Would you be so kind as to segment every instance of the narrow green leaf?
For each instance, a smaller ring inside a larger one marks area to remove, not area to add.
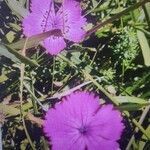
[[[7,40],[10,44],[15,38],[15,32],[11,31],[9,31],[6,35]]]
[[[14,62],[17,63],[21,61],[14,55],[15,54],[8,52],[10,51],[6,48],[7,47],[2,44],[0,44],[0,55],[2,55],[10,59]]]
[[[142,108],[143,107],[147,106],[149,104],[122,104],[124,105],[117,106],[117,108],[123,111],[136,111]]]
[[[6,0],[7,3],[10,8],[14,13],[15,11],[15,14],[20,16],[23,17],[27,16],[29,12],[27,9],[25,9],[23,5],[21,5],[23,4],[16,0]]]
[[[20,114],[20,110],[12,106],[3,104],[0,104],[0,110],[1,110],[8,116],[15,116],[19,114]]]
[[[16,63],[18,62],[22,62],[29,65],[34,66],[40,66],[36,63],[38,62],[35,62],[24,56],[23,56],[18,52],[9,46],[8,45],[0,44],[0,54],[6,56],[8,58],[9,58]]]
[[[8,78],[5,74],[2,74],[0,77],[0,83],[1,83],[5,82]]]
[[[28,110],[33,108],[32,101],[31,99],[28,99],[26,103],[24,103],[22,107],[24,113],[24,115],[27,110],[28,112]]]
[[[55,29],[53,30],[52,30],[39,34],[29,37],[27,42],[26,47],[27,49],[30,48],[34,47],[38,45],[40,41],[42,41],[47,38],[51,35],[58,34],[59,34],[60,36],[61,32],[59,29]],[[9,47],[13,48],[14,49],[22,49],[26,40],[26,38],[22,39],[15,43],[10,44]]]
[[[150,104],[150,103],[148,103],[148,101],[141,98],[136,97],[132,96],[115,96],[115,99],[119,102],[117,103],[122,103],[120,104],[125,103],[131,103],[134,104],[132,103],[136,104]]]
[[[150,137],[150,126],[148,126],[146,130],[147,133]],[[143,134],[142,138],[146,140],[146,136]]]
[[[22,29],[18,24],[17,24],[9,22],[11,23],[7,24],[14,29],[12,30],[19,31]]]
[[[150,66],[150,48],[147,40],[144,33],[142,31],[138,30],[137,33],[138,39],[141,47],[144,60],[144,62],[146,66]]]

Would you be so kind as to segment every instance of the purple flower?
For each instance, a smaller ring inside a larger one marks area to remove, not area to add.
[[[54,108],[49,109],[45,117],[44,126],[44,131],[46,135],[50,138],[53,150],[86,150],[84,149],[91,150],[116,150],[119,148],[119,144],[117,142],[120,138],[124,127],[122,122],[122,118],[120,112],[114,109],[112,105],[104,105],[100,106],[99,102],[99,98],[94,96],[94,94],[86,92],[75,92],[63,99],[61,103],[57,103]]]
[[[23,19],[22,26],[23,24],[23,31],[26,36],[30,36],[44,32],[55,29],[59,29],[61,30],[61,34],[55,34],[46,39],[42,42],[42,45],[46,48],[47,52],[53,55],[57,54],[66,47],[66,43],[65,39],[74,42],[80,42],[84,37],[85,32],[83,28],[86,23],[86,22],[85,18],[81,16],[81,8],[79,3],[73,0],[64,0],[62,4],[62,5],[57,12],[55,11],[54,4],[53,0],[32,0],[31,3],[31,13]]]

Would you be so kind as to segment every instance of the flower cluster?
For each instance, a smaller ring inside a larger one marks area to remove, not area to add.
[[[83,28],[84,27],[86,23],[86,19],[81,15],[81,8],[79,2],[77,2],[73,0],[63,0],[62,4],[59,8],[57,12],[54,6],[55,6],[53,0],[31,0],[31,13],[30,13],[24,18],[22,23],[23,27],[23,31],[26,36],[30,36],[34,35],[48,31],[56,29],[59,29],[61,32],[61,34],[55,33],[57,34],[52,35],[48,38],[43,41],[42,44],[46,49],[46,51],[52,55],[56,55],[57,54],[66,47],[66,40],[68,40],[74,42],[79,42],[84,38],[85,32]]]
[[[122,118],[120,112],[114,109],[112,105],[104,105],[100,106],[99,102],[99,98],[94,96],[94,94],[86,92],[75,92],[63,99],[61,103],[57,103],[54,108],[49,109],[45,117],[44,126],[44,131],[51,141],[52,147],[53,150],[86,150],[84,149],[91,150],[116,150],[119,148],[119,144],[116,141],[120,139],[124,126],[122,122]]]

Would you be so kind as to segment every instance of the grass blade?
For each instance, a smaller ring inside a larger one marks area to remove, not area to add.
[[[145,35],[142,31],[138,30],[137,33],[138,38],[140,46],[141,46],[143,56],[145,65],[148,66],[150,66],[150,48],[147,40]]]

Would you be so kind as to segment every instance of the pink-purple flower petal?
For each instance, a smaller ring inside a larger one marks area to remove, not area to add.
[[[43,45],[46,49],[48,53],[50,53],[52,55],[56,55],[62,50],[66,47],[66,44],[63,37],[59,36],[50,36],[50,37],[44,40]]]
[[[59,10],[57,14],[57,16],[60,16],[60,20],[61,18],[63,24],[62,27],[62,31],[64,34],[64,38],[65,38],[71,41],[76,42],[81,42],[79,41],[83,40],[85,34],[85,30],[82,28],[84,27],[86,23],[86,19],[81,15],[81,8],[79,3],[75,1],[68,0],[64,0],[63,4]]]
[[[51,10],[53,3],[53,0],[31,0],[31,7],[30,5],[31,12],[35,12],[39,14],[40,15],[42,15],[48,11],[50,10],[52,11],[50,12],[55,13],[53,12],[54,10],[55,9]]]
[[[22,24],[23,28],[23,32],[27,37],[38,34],[43,32],[42,28],[41,27],[42,18],[40,18],[37,14],[33,13],[30,14],[26,17],[23,19]]]
[[[85,150],[86,147],[89,150],[97,150],[101,149],[106,150],[115,150],[120,147],[116,140],[120,139],[122,131],[124,127],[122,123],[122,118],[120,112],[114,109],[112,105],[104,105],[100,107],[98,97],[95,97],[94,94],[86,92],[75,92],[63,99],[62,102],[55,105],[55,108],[49,109],[45,117],[44,127],[44,131],[50,139],[52,143],[52,149],[55,150],[61,149],[64,150]]]
[[[122,118],[120,112],[118,110],[114,110],[112,105],[106,105],[102,106],[96,114],[94,118],[93,116],[93,120],[92,120],[90,125],[93,127],[93,132],[96,136],[97,130],[99,128],[101,128],[100,136],[104,137],[105,139],[105,137],[110,140],[115,140],[113,139],[118,140],[120,137],[122,132],[121,132],[124,128],[124,126],[122,122],[121,124]],[[114,133],[115,130],[115,135]]]
[[[80,42],[84,37],[85,32],[82,27],[86,24],[85,18],[81,16],[81,9],[79,3],[73,0],[64,0],[63,4],[62,5],[56,14],[54,6],[54,1],[52,0],[31,0],[31,5],[30,10],[31,8],[31,13],[23,19],[22,24],[23,28],[23,32],[27,37],[41,33],[51,30],[56,29],[60,29],[62,33],[62,35],[58,37],[59,36],[51,36],[47,39],[43,41],[43,45],[46,49],[47,52],[53,55],[56,55],[67,46],[64,39],[75,42]]]

